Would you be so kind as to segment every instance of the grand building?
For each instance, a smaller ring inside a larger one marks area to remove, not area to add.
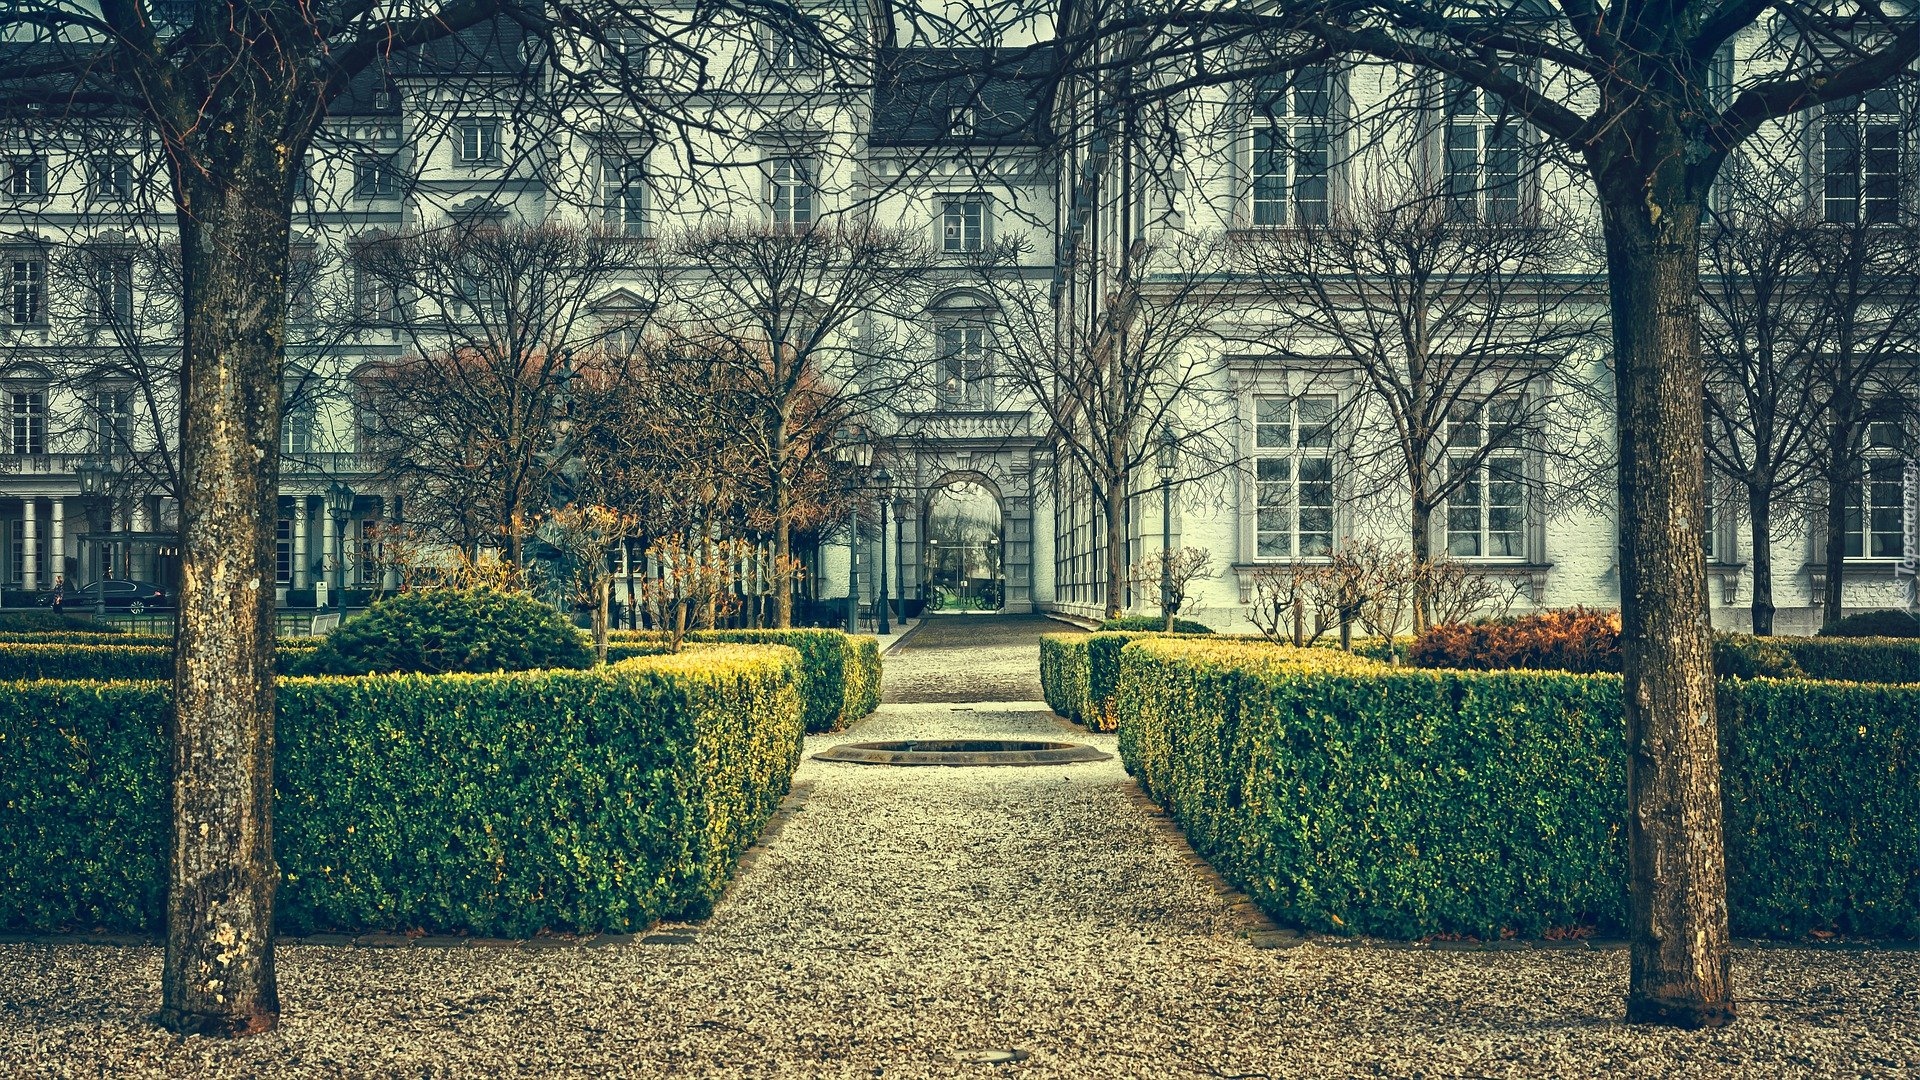
[[[1578,179],[1542,154],[1486,96],[1378,66],[1325,64],[1254,84],[1213,86],[1170,108],[1139,108],[1101,79],[1055,81],[1044,36],[967,48],[921,43],[899,28],[823,11],[817,36],[751,32],[707,43],[724,88],[680,100],[708,121],[674,131],[584,100],[551,110],[526,104],[527,45],[505,24],[468,32],[361,80],[336,103],[296,196],[277,576],[284,606],[314,606],[329,585],[377,585],[380,528],[403,511],[370,460],[353,390],[358,372],[422,349],[419,303],[354,261],[356,248],[378,238],[476,220],[571,221],[638,248],[719,219],[799,232],[841,217],[922,231],[932,261],[911,323],[921,380],[869,416],[888,476],[886,532],[869,527],[857,549],[866,596],[884,571],[892,594],[943,607],[1099,613],[1105,605],[1112,536],[1135,565],[1166,542],[1208,551],[1213,568],[1191,588],[1189,612],[1222,628],[1240,628],[1262,569],[1321,559],[1348,542],[1406,542],[1414,487],[1392,461],[1394,417],[1358,356],[1391,368],[1411,345],[1361,349],[1359,341],[1395,319],[1391,267],[1331,258],[1305,241],[1400,214],[1419,191],[1461,230],[1567,239],[1591,216]],[[171,485],[180,317],[161,164],[138,128],[105,120],[84,134],[28,130],[0,137],[0,265],[5,271],[0,351],[6,438],[0,449],[0,574],[6,605],[33,603],[58,580],[168,579],[177,554]],[[1476,355],[1426,465],[1444,480],[1424,513],[1430,548],[1511,584],[1522,608],[1617,603],[1603,283],[1591,247],[1522,240],[1502,267],[1456,266],[1424,310],[1451,314],[1424,346],[1436,356]],[[1772,133],[1831,220],[1906,219],[1910,101],[1880,93]],[[1142,389],[1121,491],[1089,470],[1068,429],[1095,421],[1058,387],[1075,365],[1131,351],[1177,394]],[[1896,603],[1900,491],[1879,472],[1850,492],[1849,607]],[[1771,546],[1782,629],[1810,628],[1822,572],[1817,515],[1787,515]],[[1706,515],[1716,623],[1739,625],[1749,598],[1751,549],[1731,493],[1718,490]],[[572,319],[609,341],[654,308],[657,276],[601,282]],[[672,82],[683,58],[615,40],[583,44],[573,69]],[[846,595],[846,536],[823,533],[810,592]],[[1163,427],[1179,435],[1165,484],[1152,441]],[[1127,589],[1122,608],[1153,610],[1152,586]],[[1877,431],[1874,445],[1895,462],[1903,439]]]

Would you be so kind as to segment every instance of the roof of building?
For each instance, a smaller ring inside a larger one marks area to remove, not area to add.
[[[943,144],[990,146],[1040,145],[1049,137],[1046,102],[1052,90],[1053,49],[1012,49],[915,47],[884,50],[879,59],[871,144],[878,146],[919,146]]]

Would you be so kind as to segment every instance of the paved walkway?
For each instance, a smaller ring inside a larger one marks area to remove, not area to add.
[[[796,779],[811,795],[687,944],[529,950],[287,947],[279,953],[284,1020],[279,1032],[234,1044],[170,1038],[146,1022],[159,1003],[157,948],[0,946],[0,1076],[702,1076],[803,1077],[1761,1076],[1897,1075],[1920,1066],[1920,954],[1742,950],[1734,961],[1746,1019],[1719,1033],[1638,1032],[1617,1022],[1626,974],[1624,953],[1572,951],[1464,952],[1317,946],[1263,952],[1239,937],[1240,922],[1165,821],[1143,807],[1117,761],[1046,768],[901,768],[808,761]],[[1019,689],[992,657],[1047,628],[1036,623],[980,623],[925,627],[887,662],[890,701],[938,695],[966,677],[996,696]],[[892,703],[847,734],[809,737],[809,754],[843,739],[1030,733],[1114,746],[1031,707]],[[1030,1055],[1011,1065],[979,1063],[1004,1048]]]

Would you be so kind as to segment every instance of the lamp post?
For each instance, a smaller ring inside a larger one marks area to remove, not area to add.
[[[858,634],[858,548],[859,544],[858,523],[858,498],[850,500],[848,527],[849,531],[849,573],[846,620],[848,634]],[[852,466],[857,471],[865,469],[871,463],[872,447],[863,433],[851,428],[844,427],[838,430],[834,454],[835,460]]]
[[[110,490],[114,469],[110,458],[85,458],[76,468],[81,494],[90,497],[106,496]],[[95,592],[94,615],[103,620],[105,613],[105,590],[103,582],[106,576],[104,564],[111,555],[103,555],[103,551],[110,553],[110,547],[102,549],[102,541],[96,540],[94,544],[95,552]],[[112,512],[110,502],[107,508],[106,535],[110,537],[112,529]],[[104,543],[111,544],[110,538]]]
[[[325,507],[335,524],[335,551],[334,555],[335,589],[338,595],[334,606],[344,614],[344,539],[345,527],[351,515],[355,494],[344,484],[337,481],[327,488],[324,498]]]
[[[1178,439],[1169,427],[1162,427],[1159,438],[1157,467],[1161,478],[1163,511],[1162,559],[1160,595],[1162,611],[1166,631],[1171,632],[1174,626],[1172,571],[1170,548],[1171,529],[1170,496],[1171,486],[1177,467]]]
[[[888,515],[891,492],[892,476],[883,466],[874,475],[874,483],[879,492],[878,501],[880,508],[878,568],[879,576],[876,604],[877,632],[882,635],[890,634],[889,615],[887,544]]]

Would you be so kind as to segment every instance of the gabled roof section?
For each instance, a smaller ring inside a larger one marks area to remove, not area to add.
[[[1016,146],[1044,144],[1049,136],[1045,103],[1052,91],[1053,49],[917,48],[886,49],[880,54],[871,144],[877,146]]]

